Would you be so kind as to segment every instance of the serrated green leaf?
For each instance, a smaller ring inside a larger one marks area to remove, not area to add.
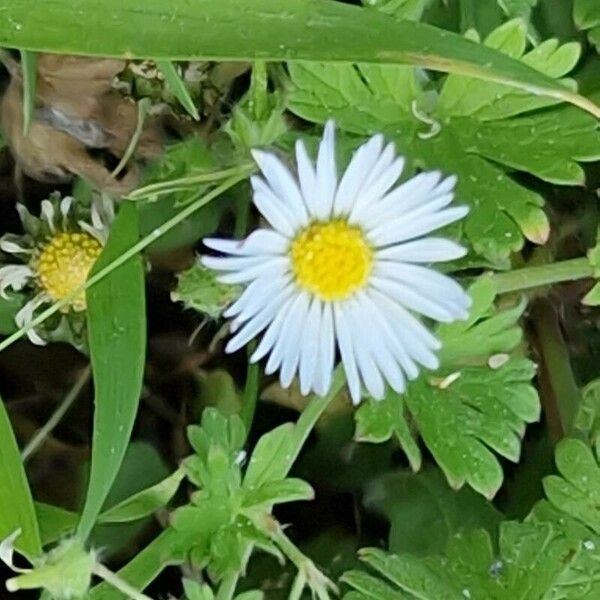
[[[501,119],[557,103],[553,100],[534,96],[506,86],[481,82],[470,78],[451,74],[446,80],[440,93],[436,114],[443,118],[448,117],[469,116],[481,121]],[[527,24],[521,19],[515,19],[504,24],[489,34],[485,41],[485,45],[520,60],[550,77],[557,78],[563,77],[573,69],[580,57],[580,46],[574,42],[560,46],[557,40],[547,40],[529,52],[525,53],[527,45]]]
[[[556,450],[556,463],[561,476],[553,475],[546,477],[543,482],[546,495],[551,503],[557,508],[581,522],[595,533],[600,535],[600,469],[596,459],[589,448],[582,441],[571,439],[565,439],[560,442]]]
[[[429,380],[425,377],[412,383],[404,395],[390,394],[379,403],[382,407],[361,408],[356,412],[361,434],[374,432],[381,436],[382,431],[386,433],[386,440],[393,431],[409,428],[403,411],[398,406],[406,405],[415,427],[453,487],[457,489],[467,483],[474,489],[489,498],[493,497],[502,483],[502,468],[490,449],[515,462],[519,460],[521,440],[526,424],[539,420],[540,408],[537,392],[530,382],[535,373],[534,364],[524,359],[511,359],[495,370],[487,366],[462,367],[459,371],[442,370]],[[374,436],[369,441],[380,441]]]
[[[310,500],[314,499],[314,490],[308,483],[302,480],[293,478],[288,478],[276,481],[269,481],[256,488],[245,490],[243,503],[245,507],[269,506],[281,503]]]
[[[356,426],[355,439],[360,442],[381,443],[390,439],[394,434],[407,457],[413,471],[417,471],[421,468],[422,460],[422,455],[419,447],[408,424],[405,404],[401,396],[396,395],[389,389],[383,402],[370,399],[363,401],[355,413]]]
[[[426,8],[432,4],[433,0],[362,0],[363,5],[367,8],[373,8],[378,10],[385,14],[388,14],[400,19],[405,19],[419,21],[423,15]]]
[[[295,424],[285,423],[261,437],[257,443],[248,463],[243,483],[244,489],[253,490],[269,482],[280,480],[286,476],[289,468],[289,457],[294,446],[293,432]]]
[[[506,353],[511,351],[521,342],[522,332],[517,323],[525,308],[524,302],[519,303],[515,307],[500,311],[495,310],[496,287],[493,279],[485,276],[478,279],[468,290],[473,302],[468,319],[450,324],[441,324],[436,331],[442,344],[442,348],[439,355],[441,362],[446,368],[466,361],[471,364],[475,362],[486,363],[490,356],[499,353]]]
[[[107,510],[100,515],[98,519],[98,523],[123,523],[137,520],[150,515],[159,509],[166,506],[176,493],[185,474],[183,470],[179,469],[167,478],[153,486],[137,493]]]
[[[598,159],[600,155],[600,137],[597,121],[578,111],[561,107],[538,111],[554,103],[498,84],[484,83],[460,76],[449,76],[442,88],[437,107],[431,109],[431,91],[424,95],[409,68],[388,67],[379,79],[367,80],[363,73],[370,65],[349,65],[309,63],[296,63],[289,66],[292,85],[288,99],[288,107],[301,117],[321,124],[332,116],[343,130],[363,136],[383,132],[395,142],[400,152],[407,157],[412,168],[437,169],[458,175],[457,200],[472,206],[459,231],[472,246],[475,252],[500,268],[507,268],[509,254],[521,249],[525,238],[537,244],[545,243],[549,234],[549,222],[543,210],[543,197],[512,179],[505,171],[524,171],[551,182],[570,185],[583,184],[583,171],[578,163]],[[555,40],[547,40],[525,55],[526,31],[521,20],[515,20],[490,33],[489,42],[554,77],[561,77],[572,69],[579,55],[578,44],[559,45]],[[393,82],[401,76],[403,84]]]
[[[89,485],[78,531],[83,539],[88,536],[117,475],[127,448],[135,419],[141,393],[146,349],[146,327],[144,275],[141,256],[134,256],[89,290],[87,296],[87,314],[90,349],[94,377],[95,395],[95,415]],[[108,241],[92,272],[97,272],[135,244],[139,236],[138,216],[136,206],[132,204],[124,204],[121,208],[112,226]]]
[[[344,600],[400,600],[407,597],[402,592],[394,589],[390,586],[374,576],[358,570],[346,572],[340,580],[358,591],[349,593],[344,596]]]
[[[178,274],[178,281],[176,289],[172,292],[171,299],[176,302],[183,302],[186,307],[205,314],[214,319],[218,319],[229,305],[238,298],[242,290],[241,286],[224,284],[218,281],[214,271],[198,263],[189,269]]]
[[[575,0],[574,5],[574,18],[575,22],[580,29],[589,30],[590,39],[600,50],[600,4],[595,0]]]
[[[384,514],[390,522],[390,529],[388,547],[390,551],[398,553],[407,552],[420,556],[425,556],[443,552],[450,538],[459,533],[464,534],[481,527],[493,533],[503,516],[488,502],[479,495],[467,488],[457,491],[451,490],[440,471],[436,469],[429,469],[416,475],[405,472],[389,474],[377,479],[369,484],[365,492],[364,502],[366,506]]]
[[[496,370],[486,367],[465,367],[450,374],[458,378],[446,387],[444,378],[430,383],[423,378],[412,385],[405,396],[405,400],[419,432],[453,487],[459,488],[466,482],[477,491],[489,498],[493,497],[502,483],[502,468],[488,447],[511,461],[519,461],[520,446],[526,423],[535,422],[539,417],[540,408],[537,393],[530,383],[536,371],[533,363],[524,359],[511,359]]]
[[[42,551],[39,528],[31,493],[15,436],[3,401],[0,398],[0,542],[20,529],[21,533],[15,542],[14,547],[30,559],[40,558]]]

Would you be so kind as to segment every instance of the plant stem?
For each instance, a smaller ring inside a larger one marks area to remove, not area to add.
[[[293,434],[294,438],[294,447],[287,459],[287,466],[286,473],[288,473],[296,460],[302,449],[306,440],[320,417],[341,389],[345,381],[344,374],[340,365],[335,370],[331,386],[327,395],[323,397],[313,395],[310,401],[300,416],[294,428]]]
[[[115,588],[124,594],[132,600],[152,600],[150,597],[137,590],[103,565],[99,563],[96,563],[93,568],[94,573]]]
[[[247,173],[243,171],[236,176],[231,177],[208,193],[187,206],[180,212],[138,242],[108,265],[90,277],[84,285],[80,286],[63,299],[55,303],[22,328],[8,337],[0,343],[0,351],[4,350],[22,337],[30,330],[36,327],[70,303],[77,296],[103,279],[120,266],[142,251],[159,238],[199,209],[247,177]]]
[[[145,120],[151,105],[149,98],[143,98],[138,103],[137,120],[136,127],[129,144],[126,150],[117,166],[111,174],[111,177],[114,179],[123,171],[135,151],[142,133]]]
[[[594,277],[594,268],[586,257],[544,265],[527,267],[504,273],[497,273],[491,276],[496,283],[499,294],[524,290],[566,281],[571,281]]]
[[[151,184],[133,191],[125,198],[128,200],[136,200],[161,193],[170,193],[174,190],[178,191],[184,189],[203,183],[210,183],[230,178],[243,173],[247,176],[256,170],[254,163],[244,163],[240,165],[218,171],[214,171],[167,181]]]
[[[249,433],[252,425],[258,397],[259,373],[259,367],[258,363],[251,363],[248,359],[247,373],[244,391],[242,399],[242,404],[240,412],[240,416],[245,426],[247,437]],[[249,349],[248,355],[250,355],[253,347],[253,344]]]
[[[233,600],[239,577],[239,572],[234,572],[225,576],[220,583],[219,588],[215,600]]]
[[[72,405],[89,379],[91,371],[88,365],[80,375],[75,383],[64,399],[42,428],[41,427],[28,443],[22,452],[21,457],[24,463],[33,453],[35,453],[48,436],[58,424]]]

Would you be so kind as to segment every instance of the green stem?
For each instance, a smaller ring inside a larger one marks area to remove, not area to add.
[[[101,564],[98,563],[93,566],[93,572],[98,576],[132,600],[152,600],[150,597],[139,591]]]
[[[90,366],[86,367],[64,399],[46,423],[32,438],[22,452],[21,457],[24,462],[40,447],[48,436],[58,424],[72,405],[87,382],[90,376]]]
[[[239,577],[239,572],[234,572],[225,576],[220,583],[218,591],[215,600],[232,600],[234,597]]]
[[[136,127],[129,144],[118,165],[111,174],[111,176],[114,180],[121,173],[126,166],[133,155],[137,146],[142,133],[145,120],[151,105],[149,98],[143,98],[138,103],[137,120]]]
[[[499,294],[524,290],[562,282],[589,278],[594,276],[594,268],[588,259],[584,257],[545,265],[527,267],[504,273],[497,273],[491,276],[496,283]]]
[[[330,403],[337,395],[345,382],[344,374],[341,366],[338,366],[335,371],[330,389],[327,395],[323,397],[313,396],[308,404],[300,416],[294,428],[293,434],[294,438],[294,448],[287,458],[287,464],[286,473],[288,473],[296,460],[313,428]]]
[[[240,165],[218,171],[214,171],[167,181],[150,184],[144,187],[136,189],[125,198],[128,200],[136,200],[161,193],[169,193],[183,189],[187,189],[196,185],[206,183],[211,183],[233,177],[243,173],[246,177],[256,170],[256,166],[252,163],[244,163]]]
[[[103,279],[120,266],[142,251],[171,229],[187,218],[196,211],[247,177],[246,171],[229,178],[213,190],[187,206],[183,210],[146,236],[108,265],[89,278],[85,284],[80,286],[63,299],[57,302],[41,313],[29,323],[8,337],[0,343],[0,351],[4,350],[25,335],[29,331],[37,326],[69,304],[77,296]]]
[[[248,359],[247,373],[244,391],[242,399],[242,404],[240,412],[240,416],[245,426],[247,436],[251,428],[255,412],[258,397],[259,377],[259,365],[256,363],[251,363]],[[254,347],[253,345],[249,347],[248,355],[250,355]]]

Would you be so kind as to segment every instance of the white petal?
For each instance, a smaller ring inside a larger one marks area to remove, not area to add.
[[[363,292],[357,295],[357,321],[355,326],[360,327],[365,338],[369,340],[369,347],[370,353],[379,370],[389,385],[396,391],[400,393],[404,392],[405,388],[405,379],[401,370],[394,356],[390,351],[386,342],[385,334],[379,329],[379,323],[376,319],[376,315],[372,310],[372,304],[369,298]]]
[[[203,256],[200,258],[201,264],[210,269],[218,271],[239,271],[265,263],[265,256],[230,257]]]
[[[371,282],[372,286],[396,301],[400,303],[408,309],[438,321],[448,323],[454,321],[459,316],[456,315],[441,302],[432,299],[417,292],[409,286],[394,280],[382,278],[372,277]]]
[[[250,179],[254,188],[253,201],[257,208],[273,228],[285,236],[289,237],[293,236],[298,226],[298,222],[289,207],[285,206],[279,198],[265,185],[261,181],[258,177],[255,176]]]
[[[442,238],[430,237],[403,243],[393,246],[385,248],[376,252],[376,259],[381,260],[404,261],[411,263],[426,263],[441,262],[453,260],[466,256],[467,250],[453,241]]]
[[[268,327],[256,349],[250,358],[250,362],[257,362],[269,353],[280,336],[284,322],[286,321],[290,312],[292,306],[298,297],[292,295],[281,308],[275,318]]]
[[[9,240],[3,239],[5,240],[0,240],[0,249],[6,253],[15,254],[31,254],[32,250],[29,248],[20,245],[15,242]]]
[[[296,158],[299,182],[302,195],[306,206],[311,217],[315,215],[317,208],[318,198],[316,178],[315,170],[311,160],[308,155],[304,142],[298,138],[295,145],[296,153]]]
[[[380,155],[383,144],[383,136],[379,134],[374,136],[367,142],[359,147],[354,154],[343,176],[337,191],[334,204],[334,213],[336,216],[349,214],[354,205],[357,194],[358,194],[377,160]]]
[[[450,177],[440,182],[441,175],[439,171],[421,173],[413,177],[392,191],[373,207],[373,212],[365,211],[361,216],[363,226],[368,229],[381,225],[417,209],[423,209],[430,212],[429,204],[440,196],[449,194],[456,181],[456,177]]]
[[[318,298],[313,297],[306,319],[302,334],[300,345],[299,374],[301,395],[307,395],[313,387],[313,383],[314,379],[318,360],[319,340],[323,309],[322,303]]]
[[[288,275],[281,278],[272,278],[268,274],[251,282],[236,301],[228,308],[223,312],[223,316],[227,318],[237,316],[238,320],[244,321],[257,311],[268,299],[273,297],[292,280]]]
[[[288,207],[293,214],[296,221],[296,225],[302,225],[308,222],[308,216],[302,195],[296,181],[286,166],[282,163],[278,157],[273,154],[264,152],[257,150],[253,150],[252,154],[266,178],[269,185],[263,184],[270,189],[275,196],[281,201],[284,206]],[[259,177],[255,179],[261,181]]]
[[[15,322],[20,329],[29,325],[33,319],[33,315],[36,309],[42,304],[48,301],[48,297],[44,293],[40,293],[35,297],[24,305],[15,315]],[[31,328],[26,332],[31,342],[37,345],[46,345],[46,341],[41,338],[36,332],[35,329]]]
[[[9,265],[4,267],[0,268],[0,296],[7,299],[6,290],[10,288],[16,291],[21,290],[33,277],[33,272],[27,265]]]
[[[397,181],[401,174],[404,166],[404,158],[398,158],[385,168],[377,178],[373,178],[370,182],[363,187],[349,218],[349,221],[353,223],[361,223],[363,215],[368,213],[376,208],[381,199]]]
[[[406,349],[409,355],[418,363],[430,369],[435,369],[439,366],[439,362],[432,350],[439,350],[441,346],[440,342],[427,330],[423,324],[401,306],[373,288],[370,292],[372,298],[380,308],[383,315],[387,316],[386,320],[393,332],[398,338]]]
[[[275,317],[280,309],[291,295],[292,291],[291,286],[280,292],[278,295],[264,305],[262,309],[259,311],[249,320],[245,324],[228,343],[225,349],[226,353],[232,353],[238,350],[245,345],[259,333],[268,326]]]
[[[266,259],[256,266],[225,275],[220,276],[216,279],[224,283],[230,284],[245,283],[267,274],[270,273],[273,278],[278,278],[283,276],[289,265],[289,259],[286,257],[276,257]]]
[[[56,232],[55,231],[55,224],[54,222],[55,212],[53,204],[48,200],[42,200],[41,205],[41,215],[46,221],[52,233]]]
[[[296,372],[300,356],[302,331],[304,330],[309,306],[309,296],[304,291],[298,296],[299,302],[292,307],[287,321],[266,365],[265,372],[268,374],[274,372],[278,367],[276,360],[280,358],[281,364],[280,381],[283,387],[288,388]]]
[[[460,312],[471,307],[471,298],[455,280],[430,268],[415,265],[384,261],[375,263],[374,275],[397,280],[407,285],[417,292],[429,298],[437,299],[441,304],[445,304]]]
[[[366,297],[364,301],[370,312],[372,321],[376,324],[379,332],[376,337],[378,337],[384,342],[399,364],[403,371],[410,380],[414,379],[418,376],[419,370],[413,359],[410,356],[406,349],[404,340],[395,335],[391,327],[388,319],[372,296],[372,289],[364,293]]]
[[[361,386],[353,346],[353,342],[348,321],[348,301],[341,303],[335,303],[333,307],[336,337],[341,357],[345,372],[347,384],[349,389],[353,404],[360,404],[361,396]]]
[[[70,211],[74,200],[73,197],[67,196],[61,200],[60,205],[60,211],[62,215],[63,221],[63,226],[67,221],[68,215]]]
[[[318,153],[316,167],[316,180],[318,199],[315,208],[315,215],[319,220],[324,220],[330,217],[332,211],[335,192],[337,185],[337,171],[335,157],[335,126],[331,120],[326,123],[323,136]]]
[[[281,254],[285,252],[289,244],[289,239],[275,231],[266,229],[257,229],[249,235],[246,239],[240,240],[236,240],[212,238],[205,238],[203,241],[204,245],[214,250],[225,253],[242,256],[274,254]]]
[[[366,235],[374,246],[379,247],[397,243],[419,237],[461,219],[469,212],[469,208],[465,206],[458,206],[439,211],[421,218],[409,219],[401,218],[404,222],[391,222],[379,227]]]
[[[330,388],[334,368],[335,352],[335,344],[332,303],[324,303],[321,324],[321,328],[319,332],[319,357],[313,386],[316,393],[322,396],[327,394]]]
[[[107,232],[104,230],[99,230],[94,227],[88,223],[81,221],[78,221],[78,225],[81,229],[95,238],[103,245],[107,242]]]

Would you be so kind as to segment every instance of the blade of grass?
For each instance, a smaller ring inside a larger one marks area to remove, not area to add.
[[[86,499],[77,532],[83,539],[87,538],[101,510],[103,504],[120,468],[132,431],[141,392],[146,346],[145,296],[142,258],[136,255],[112,271],[109,276],[88,291],[87,298],[87,313],[90,350],[95,390],[95,410],[90,477]],[[99,272],[129,249],[137,241],[139,234],[137,207],[132,204],[124,204],[113,224],[107,245],[95,266],[92,275]]]
[[[4,403],[0,399],[0,541],[20,528],[22,534],[16,539],[15,547],[31,560],[41,555],[42,549],[38,524],[31,493],[21,459],[19,449],[14,434]]]
[[[155,61],[158,68],[164,76],[168,86],[171,91],[195,121],[199,121],[200,117],[196,106],[179,74],[178,74],[172,61],[157,59]]]
[[[328,0],[254,0],[248,3],[237,0],[172,0],[166,4],[163,0],[105,0],[101,3],[84,0],[55,0],[50,3],[41,3],[37,0],[0,0],[0,46],[49,52],[172,60],[302,60],[412,64],[436,70],[455,73],[505,84],[572,103],[600,118],[600,107],[522,62],[450,32],[422,23],[397,20],[379,12]]]
[[[32,122],[34,118],[36,98],[37,80],[37,53],[25,50],[21,50],[21,64],[23,79],[23,135],[27,136]]]

